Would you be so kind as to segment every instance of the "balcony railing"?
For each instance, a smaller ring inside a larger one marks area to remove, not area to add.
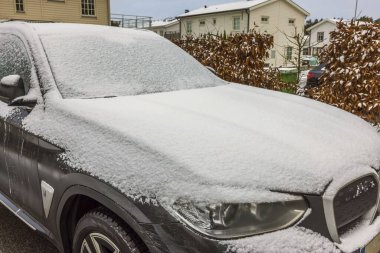
[[[127,15],[121,14],[112,14],[111,17],[111,25],[126,28],[127,28],[147,29],[151,28],[152,24],[152,17],[144,16]]]

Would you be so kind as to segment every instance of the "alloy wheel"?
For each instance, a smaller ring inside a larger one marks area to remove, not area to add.
[[[113,241],[106,236],[102,234],[98,233],[90,233],[83,241],[81,247],[81,253],[120,253],[119,249]]]

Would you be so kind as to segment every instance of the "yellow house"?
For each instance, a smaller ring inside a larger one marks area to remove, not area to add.
[[[109,25],[110,23],[110,0],[0,0],[0,20],[4,19],[7,20],[22,20],[38,22],[40,21],[45,22],[55,22],[78,23]]]

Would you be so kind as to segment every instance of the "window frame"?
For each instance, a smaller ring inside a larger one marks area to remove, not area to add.
[[[192,25],[193,22],[191,21],[187,21],[186,24],[186,32],[187,34],[191,34],[193,32]]]
[[[295,26],[296,19],[294,18],[289,18],[288,21],[288,25],[291,26]]]
[[[233,31],[240,31],[241,29],[241,17],[239,16],[233,16]],[[235,23],[235,21],[237,21],[238,19],[238,22]]]
[[[324,37],[325,32],[317,32],[317,42],[323,42],[325,38]],[[320,36],[321,35],[323,36]]]
[[[286,60],[291,60],[293,55],[293,48],[294,47],[288,46],[286,48]]]
[[[276,59],[276,50],[271,50],[270,59]]]
[[[24,0],[15,0],[14,4],[15,2],[16,13],[25,13],[25,4]]]
[[[96,0],[81,0],[81,13],[83,17],[96,17]],[[93,8],[91,9],[90,10],[91,4]]]
[[[261,23],[264,24],[269,24],[269,18],[271,17],[267,16],[261,16]],[[267,20],[262,20],[265,19]]]

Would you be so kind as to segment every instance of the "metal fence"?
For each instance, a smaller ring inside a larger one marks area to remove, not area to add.
[[[151,28],[152,24],[152,17],[144,16],[127,15],[121,14],[112,14],[111,17],[111,25],[126,28],[127,28],[147,29]]]

